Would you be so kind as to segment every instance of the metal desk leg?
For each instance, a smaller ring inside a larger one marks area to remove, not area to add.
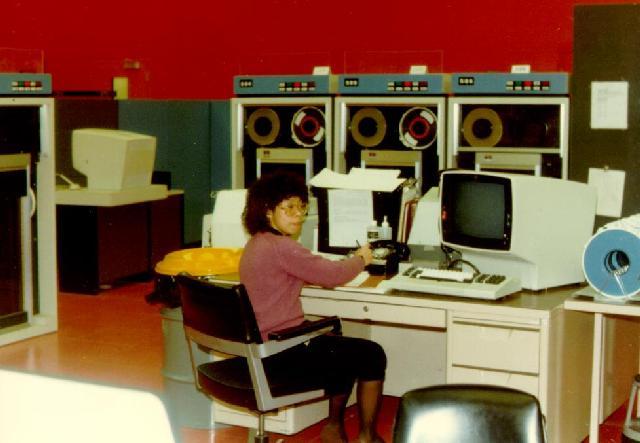
[[[603,358],[604,336],[604,317],[602,313],[595,313],[594,320],[593,352],[592,371],[591,400],[589,439],[589,443],[598,443],[599,439],[599,426],[602,420],[602,407],[601,403],[602,397]]]

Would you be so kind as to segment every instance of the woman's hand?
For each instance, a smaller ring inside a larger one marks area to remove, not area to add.
[[[368,243],[366,244],[355,251],[354,255],[359,256],[363,259],[365,266],[369,265],[371,263],[372,259],[372,252],[369,244]]]

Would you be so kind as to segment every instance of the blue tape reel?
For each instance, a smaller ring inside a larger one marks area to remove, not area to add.
[[[605,229],[594,235],[585,248],[583,255],[583,269],[587,280],[591,286],[604,296],[620,299],[630,297],[640,292],[640,236],[623,229]]]

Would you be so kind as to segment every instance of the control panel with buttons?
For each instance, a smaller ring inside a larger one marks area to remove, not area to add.
[[[329,95],[335,93],[335,86],[336,80],[335,76],[329,75],[274,76],[266,75],[262,76],[238,76],[234,77],[234,93],[239,96],[271,96],[294,95]]]
[[[344,74],[339,76],[338,87],[338,93],[346,95],[442,95],[446,93],[447,81],[445,74]]]
[[[17,96],[28,95],[48,95],[52,93],[52,89],[51,74],[25,73],[0,73],[0,95],[13,95]]]
[[[452,93],[457,95],[567,95],[569,91],[569,75],[565,73],[464,73],[452,74]]]

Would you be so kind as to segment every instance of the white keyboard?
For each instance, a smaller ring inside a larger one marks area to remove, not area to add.
[[[480,299],[495,300],[521,290],[519,279],[496,274],[480,274],[475,277],[473,273],[468,271],[446,270],[413,266],[408,269],[387,280],[382,281],[378,286],[379,288],[400,290]]]

